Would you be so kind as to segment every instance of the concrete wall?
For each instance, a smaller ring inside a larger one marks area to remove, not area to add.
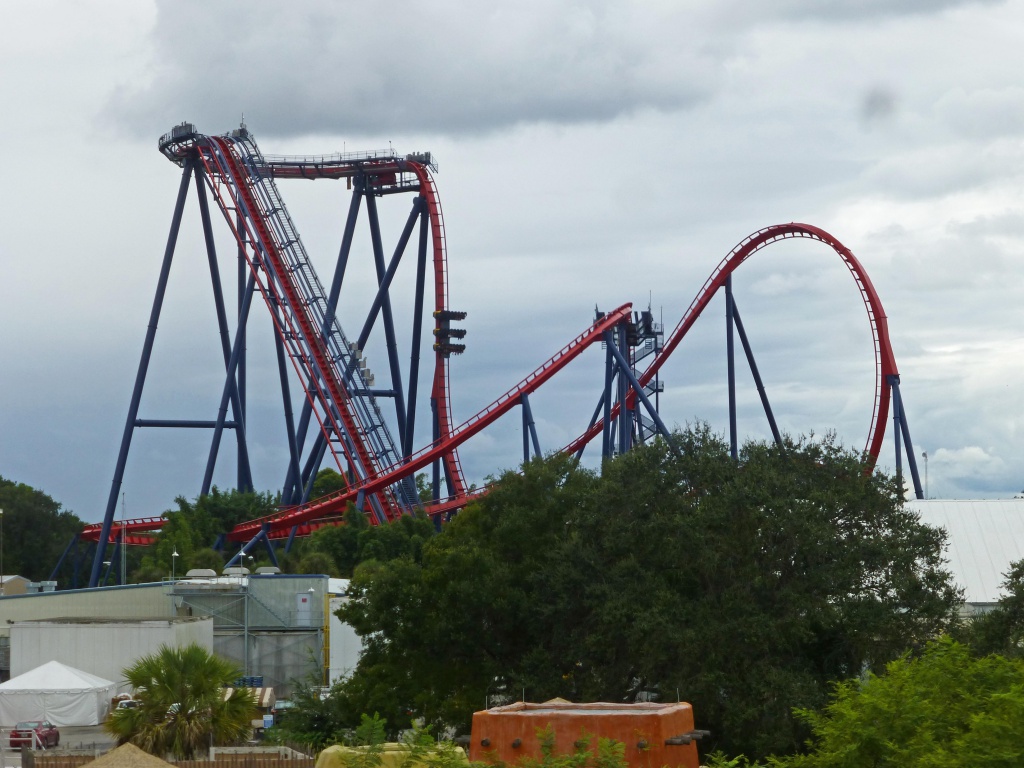
[[[135,621],[35,621],[14,623],[11,627],[11,675],[17,676],[48,661],[55,660],[118,683],[122,691],[124,687],[122,670],[140,657],[156,653],[162,645],[178,646],[195,643],[213,652],[213,621],[209,618],[178,620],[155,619]]]

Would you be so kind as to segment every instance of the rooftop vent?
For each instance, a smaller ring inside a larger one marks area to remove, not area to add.
[[[197,568],[188,570],[185,575],[185,578],[216,578],[217,574],[215,570],[206,568]]]

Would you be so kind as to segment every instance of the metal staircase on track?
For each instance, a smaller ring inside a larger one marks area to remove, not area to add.
[[[330,447],[337,457],[345,457],[357,484],[377,474],[381,468],[399,464],[401,456],[372,393],[361,364],[361,353],[346,337],[316,273],[272,177],[261,170],[266,164],[250,134],[237,130],[228,137],[211,138],[208,170],[221,176],[235,192],[233,201],[240,214],[252,223],[261,257],[260,265],[268,275],[267,286],[280,313],[278,321],[284,341],[292,357],[311,380],[304,383],[310,393],[315,393],[322,411],[322,426],[331,439]],[[368,498],[374,513],[381,519],[412,510],[418,503],[414,481],[410,476],[384,490],[385,499]],[[217,195],[223,209],[226,202]]]

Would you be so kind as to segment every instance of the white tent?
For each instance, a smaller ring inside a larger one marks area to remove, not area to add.
[[[46,719],[58,726],[75,726],[96,725],[102,722],[109,710],[111,700],[115,693],[116,683],[55,661],[50,661],[0,685],[0,725],[10,727],[20,721]]]

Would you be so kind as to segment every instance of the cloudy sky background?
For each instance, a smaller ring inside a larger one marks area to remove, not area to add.
[[[86,520],[99,520],[105,506],[180,175],[156,150],[157,137],[184,119],[207,133],[223,133],[244,119],[267,154],[304,154],[386,147],[435,153],[448,237],[451,306],[469,311],[467,352],[452,365],[456,422],[472,416],[588,326],[595,306],[650,305],[671,329],[715,265],[743,237],[767,225],[798,220],[825,228],[852,249],[866,268],[886,308],[916,452],[928,451],[930,497],[1006,498],[1024,490],[1020,384],[1024,373],[1024,84],[1024,5],[999,2],[694,2],[521,2],[508,4],[304,2],[40,2],[0,5],[0,266],[0,393],[0,475],[43,489]],[[860,449],[868,433],[874,379],[870,332],[853,280],[833,252],[815,243],[784,243],[761,252],[736,274],[736,297],[781,427],[794,434],[836,432],[845,444]],[[187,209],[141,413],[146,418],[213,418],[220,398],[219,349],[195,201]],[[666,368],[663,413],[672,425],[703,418],[726,431],[724,307],[717,299]],[[128,517],[152,516],[199,489],[209,438],[206,434],[144,431],[135,435],[124,488]],[[250,333],[250,438],[258,487],[280,488],[285,462],[269,323],[257,306]],[[583,430],[600,390],[600,354],[594,353],[547,386],[533,401],[544,450],[556,449]],[[329,279],[348,200],[343,183],[281,182],[282,193],[325,282]],[[522,455],[518,418],[514,415],[462,449],[463,463],[473,481],[516,464]],[[748,374],[740,367],[741,433],[759,439],[769,434]],[[385,249],[390,251],[410,201],[387,198]],[[371,264],[364,251],[349,287],[370,286]],[[351,336],[359,329],[358,297],[341,314]],[[216,481],[232,484],[229,448]],[[890,439],[880,463],[894,466]],[[230,243],[219,243],[228,273]]]

